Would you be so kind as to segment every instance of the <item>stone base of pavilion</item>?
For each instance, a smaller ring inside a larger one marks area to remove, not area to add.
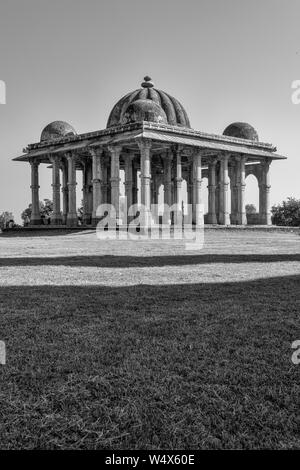
[[[283,226],[269,225],[229,225],[209,224],[205,224],[204,227],[205,230],[219,230],[248,231],[273,231],[296,232],[300,232],[300,227]],[[89,231],[95,231],[97,227],[89,225],[83,225],[71,227],[64,225],[33,225],[35,226],[20,227],[8,228],[2,229],[2,232],[20,232],[18,233],[27,232],[52,232],[56,231],[64,232],[68,231],[72,232]]]

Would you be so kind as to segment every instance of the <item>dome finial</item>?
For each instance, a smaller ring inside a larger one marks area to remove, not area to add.
[[[149,88],[154,87],[154,85],[152,81],[151,77],[147,76],[144,77],[144,82],[140,85],[144,88]]]

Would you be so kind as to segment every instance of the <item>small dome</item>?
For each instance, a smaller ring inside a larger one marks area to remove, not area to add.
[[[59,139],[68,136],[76,135],[76,131],[75,130],[71,125],[66,122],[62,121],[54,121],[46,126],[42,131],[40,141],[45,141]]]
[[[156,112],[160,109],[160,114],[163,111],[162,117],[167,120],[160,121],[174,126],[178,126],[190,128],[190,123],[186,112],[182,105],[173,97],[163,91],[156,89],[150,77],[146,76],[143,83],[141,84],[141,88],[129,93],[119,100],[111,111],[107,124],[108,127],[124,124],[124,116],[131,104],[140,101],[151,101],[158,106]],[[147,121],[151,119],[143,119]],[[150,111],[153,112],[154,108]],[[148,103],[147,106],[151,106]]]
[[[158,123],[163,123],[167,124],[167,117],[163,109],[156,103],[148,99],[141,99],[131,103],[126,109],[121,119],[121,123],[124,124],[135,122],[144,121],[148,121]]]
[[[250,140],[257,141],[259,140],[258,135],[255,129],[250,124],[242,122],[238,122],[230,124],[225,130],[224,129],[223,135]]]

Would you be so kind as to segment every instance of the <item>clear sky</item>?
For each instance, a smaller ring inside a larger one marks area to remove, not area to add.
[[[247,121],[256,128],[261,141],[275,143],[279,153],[288,156],[288,161],[273,162],[271,173],[271,202],[276,203],[289,196],[300,198],[300,106],[291,103],[292,82],[300,78],[300,0],[293,0],[66,0],[0,0],[0,79],[7,83],[7,104],[0,106],[0,210],[12,210],[18,220],[21,211],[30,203],[30,164],[11,162],[12,158],[22,154],[22,149],[29,143],[38,141],[43,127],[53,120],[67,120],[80,133],[104,128],[110,111],[116,101],[126,93],[139,87],[144,75],[149,74],[157,87],[175,96],[184,105],[194,129],[220,134],[228,124],[235,121]],[[41,172],[40,198],[51,197],[50,172],[45,167]],[[257,203],[257,194],[252,183],[247,192],[247,202]]]

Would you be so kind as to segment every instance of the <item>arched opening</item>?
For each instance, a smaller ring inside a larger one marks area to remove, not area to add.
[[[259,192],[258,181],[255,175],[251,174],[246,177],[245,183],[246,181],[245,194],[245,208],[247,219],[247,224],[254,225],[259,223]]]

